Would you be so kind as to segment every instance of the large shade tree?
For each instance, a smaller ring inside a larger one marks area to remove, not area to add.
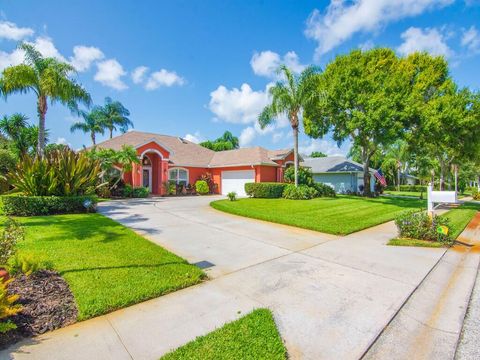
[[[71,77],[75,74],[75,68],[71,65],[60,61],[51,57],[45,57],[31,44],[22,43],[19,47],[25,54],[24,62],[18,65],[7,67],[3,72],[0,81],[1,92],[6,96],[16,93],[22,93],[33,92],[37,98],[37,111],[39,120],[38,125],[38,137],[37,152],[42,157],[45,144],[45,120],[48,107],[48,102],[52,103],[59,102],[68,107],[73,111],[77,111],[79,102],[88,106],[91,101],[90,96],[86,90]]]
[[[405,98],[408,94],[408,79],[405,73],[400,70],[400,61],[393,50],[380,48],[367,51],[355,50],[345,55],[337,56],[333,61],[329,63],[320,77],[318,92],[322,94],[321,101],[317,102],[314,113],[308,113],[305,129],[308,136],[317,137],[323,134],[326,123],[332,126],[333,137],[339,144],[349,139],[353,146],[360,151],[361,160],[364,166],[364,175],[365,195],[371,196],[370,181],[370,164],[371,160],[381,148],[392,143],[401,136],[406,126],[406,117],[404,111]]]
[[[300,122],[300,118],[303,114],[303,119],[304,123],[310,121],[307,116],[314,111],[308,111],[318,102],[320,93],[317,90],[317,86],[319,70],[317,67],[310,66],[303,70],[301,74],[297,75],[290,69],[286,65],[281,65],[278,72],[282,79],[269,89],[269,94],[271,98],[270,104],[265,107],[259,116],[258,120],[259,124],[262,129],[275,122],[278,117],[283,115],[287,117],[290,123],[292,129],[294,142],[294,162],[295,184],[298,187],[298,170],[299,166],[298,143],[298,137]],[[320,123],[322,119],[318,119],[317,136],[325,134],[320,129]],[[323,127],[324,131],[327,128]]]

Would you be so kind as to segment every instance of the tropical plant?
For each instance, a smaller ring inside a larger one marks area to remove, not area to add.
[[[17,139],[22,128],[26,128],[28,125],[28,121],[27,123],[28,118],[26,115],[19,113],[15,113],[10,116],[4,116],[0,121],[0,130],[2,134],[14,141]]]
[[[231,201],[236,201],[237,199],[237,193],[233,191],[231,193],[230,191],[227,195],[228,199]]]
[[[283,64],[277,71],[283,75],[284,79],[279,81],[268,90],[271,97],[271,103],[265,107],[259,116],[258,121],[262,129],[273,123],[278,116],[286,115],[292,128],[294,141],[294,158],[295,186],[298,186],[298,169],[299,167],[298,142],[299,118],[303,110],[304,125],[308,120],[310,112],[308,110],[314,106],[320,98],[320,94],[317,90],[317,82],[319,70],[315,67],[311,66],[306,68],[298,77],[295,73]],[[317,131],[318,136],[323,135],[326,131],[325,127],[325,132]]]
[[[120,132],[124,133],[129,129],[127,128],[133,127],[133,122],[127,117],[131,115],[130,114],[129,110],[125,108],[121,102],[117,101],[113,101],[110,97],[106,97],[104,106],[96,106],[93,111],[98,114],[99,117],[105,128],[109,130],[109,135],[112,139],[114,130],[120,130]]]
[[[203,180],[197,180],[195,184],[195,188],[197,193],[201,195],[203,195],[208,194],[210,190],[208,185],[207,181]]]
[[[18,222],[13,219],[9,217],[5,222],[4,227],[0,241],[0,266],[7,264],[7,261],[13,256],[14,256],[17,250],[17,246],[18,242],[24,240],[25,233],[23,228]]]
[[[306,185],[311,186],[314,184],[313,175],[310,168],[303,167],[299,167],[297,174],[297,180],[299,185]],[[290,167],[285,170],[284,175],[284,181],[287,183],[294,183],[295,179],[295,172],[293,167]]]
[[[7,289],[8,285],[13,279],[6,281],[0,281],[0,335],[18,327],[12,322],[8,320],[7,321],[3,320],[6,319],[17,314],[22,310],[22,306],[19,304],[15,304],[20,297],[17,295],[13,295],[9,294]]]
[[[10,274],[15,276],[18,274],[23,274],[28,276],[40,269],[40,265],[39,261],[29,254],[25,255],[24,253],[23,255],[15,254],[15,256],[11,257],[8,263],[8,269]]]
[[[75,73],[75,68],[71,65],[51,57],[45,57],[31,44],[23,43],[18,47],[25,52],[24,63],[17,65],[8,67],[3,70],[2,77],[0,83],[1,92],[6,96],[16,93],[26,93],[31,91],[37,96],[37,112],[39,117],[38,130],[38,138],[37,151],[40,156],[43,156],[45,144],[45,119],[48,107],[48,100],[52,103],[59,102],[74,111],[78,111],[78,104],[82,103],[88,106],[91,101],[90,94],[70,76]]]
[[[83,121],[76,122],[71,126],[70,131],[73,132],[79,130],[85,133],[89,133],[93,145],[96,145],[96,134],[104,134],[104,130],[106,125],[103,119],[98,112],[94,110],[90,112],[83,111],[79,112],[83,119]]]
[[[0,121],[0,132],[10,141],[9,148],[19,157],[25,155],[36,148],[38,141],[38,126],[34,125],[29,125],[27,121],[28,117],[24,114],[16,113],[10,116],[4,116]],[[45,130],[45,141],[48,141],[48,130]]]
[[[0,149],[0,194],[5,192],[9,190],[10,186],[8,183],[2,176],[5,176],[11,169],[15,167],[17,160],[13,153],[10,151],[6,149]]]
[[[405,176],[408,172],[412,156],[408,143],[404,139],[399,139],[389,146],[388,147],[383,157],[382,168],[385,172],[390,171],[397,174],[392,178],[396,177],[397,191],[400,191],[400,187],[402,180],[402,175]]]
[[[235,149],[239,148],[239,141],[238,137],[235,137],[230,131],[225,131],[222,136],[213,141],[208,140],[200,143],[199,145],[212,150],[217,151],[222,151]]]
[[[84,153],[76,153],[69,149],[48,152],[44,157],[37,157],[26,156],[17,164],[15,168],[6,175],[7,180],[17,191],[29,196],[48,196],[52,195],[61,196],[71,196],[88,194],[90,189],[104,185],[98,184],[98,180],[101,175],[101,168],[99,162],[91,159]]]

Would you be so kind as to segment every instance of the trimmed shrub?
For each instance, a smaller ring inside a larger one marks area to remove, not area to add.
[[[300,200],[308,200],[319,196],[318,192],[315,188],[307,186],[308,185],[299,185],[297,188],[294,184],[290,184],[285,187],[285,188],[283,192],[283,196],[285,199]]]
[[[123,189],[123,195],[124,197],[137,198],[145,198],[149,196],[150,192],[149,188],[145,187],[132,187],[131,185],[127,184]]]
[[[318,196],[325,197],[335,197],[336,195],[335,191],[331,186],[321,183],[313,183],[312,187],[316,189],[318,193]]]
[[[8,216],[32,216],[58,214],[77,213],[85,213],[95,211],[97,201],[97,197],[92,195],[76,196],[28,196],[10,195],[1,197],[1,204],[4,214]]]
[[[203,180],[197,180],[195,184],[195,186],[196,192],[200,194],[201,195],[205,195],[209,193],[210,191],[207,181]]]
[[[405,192],[426,192],[427,190],[427,186],[419,185],[400,185],[400,191]],[[385,190],[392,191],[397,191],[398,189],[399,188],[395,185],[389,185],[385,187]]]
[[[478,189],[479,188],[473,187],[472,187],[471,191],[473,199],[476,200],[480,200],[480,193]]]
[[[285,188],[288,184],[284,183],[264,182],[257,183],[245,183],[245,191],[248,196],[255,198],[278,198],[282,197],[283,192]]]
[[[395,219],[395,223],[398,229],[399,237],[423,240],[435,241],[452,244],[455,239],[453,239],[448,235],[437,232],[437,228],[440,226],[449,226],[449,219],[435,215],[430,219],[429,215],[425,212],[406,211],[402,213]]]
[[[311,171],[310,168],[300,167],[298,169],[298,184],[301,185],[305,185],[312,186],[314,183],[313,176]],[[284,173],[284,181],[287,183],[293,183],[295,182],[294,171],[294,167],[292,166],[288,168],[287,168]]]
[[[229,192],[227,195],[228,199],[231,201],[235,201],[237,200],[236,196],[237,196],[236,192]]]

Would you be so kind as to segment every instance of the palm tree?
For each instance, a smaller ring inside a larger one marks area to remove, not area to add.
[[[22,157],[26,155],[32,151],[34,153],[38,145],[38,141],[39,127],[36,125],[30,125],[20,129],[18,136],[14,142],[14,146],[19,156]],[[48,143],[49,131],[45,129],[44,133],[45,138],[45,142]]]
[[[25,115],[20,113],[16,113],[8,117],[5,115],[0,121],[0,132],[7,137],[14,141],[19,137],[20,132],[23,128],[27,127],[27,123],[28,117]]]
[[[267,105],[259,116],[258,120],[262,129],[274,122],[276,117],[283,114],[287,116],[290,122],[293,131],[294,143],[294,157],[295,185],[298,186],[298,169],[299,165],[298,148],[298,139],[299,117],[302,112],[314,105],[315,101],[319,98],[319,94],[316,88],[318,71],[318,68],[311,66],[307,67],[299,76],[295,75],[287,66],[283,65],[277,71],[282,74],[284,79],[277,82],[269,91],[271,98],[271,104]]]
[[[393,143],[386,151],[382,165],[382,167],[386,168],[395,169],[397,174],[397,180],[396,178],[397,186],[397,191],[400,191],[401,179],[402,173],[405,177],[408,170],[409,163],[411,158],[411,155],[408,143],[404,140],[400,139]]]
[[[102,117],[98,112],[94,110],[94,111],[90,112],[82,111],[80,113],[83,118],[83,121],[77,122],[70,127],[71,132],[75,132],[76,130],[80,130],[86,133],[90,133],[91,140],[93,145],[96,145],[96,134],[98,133],[103,135],[106,127]]]
[[[1,92],[6,96],[16,93],[25,93],[33,91],[37,98],[37,111],[39,119],[38,128],[38,138],[37,153],[42,157],[45,145],[45,119],[48,107],[48,99],[51,104],[58,102],[68,107],[73,111],[78,111],[78,103],[82,103],[89,106],[91,101],[90,96],[84,88],[71,78],[71,74],[75,74],[75,68],[71,65],[57,60],[51,57],[45,57],[32,45],[23,43],[18,47],[25,52],[25,59],[24,63],[14,66],[7,67],[3,72],[3,76],[0,82]]]
[[[98,106],[94,109],[99,112],[101,115],[105,124],[105,127],[109,130],[111,139],[113,136],[113,131],[119,129],[123,134],[127,131],[129,127],[133,127],[133,123],[128,117],[130,114],[129,110],[125,108],[121,102],[117,101],[113,101],[110,97],[105,97],[105,106]]]

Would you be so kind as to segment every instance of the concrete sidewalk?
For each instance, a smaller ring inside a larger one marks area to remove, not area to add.
[[[206,260],[216,264],[209,272],[213,280],[97,318],[46,334],[20,344],[0,354],[0,358],[29,359],[158,359],[162,354],[241,316],[256,307],[267,307],[272,310],[291,359],[357,359],[362,355],[443,255],[446,250],[384,246],[397,233],[393,221],[348,236],[338,237],[224,214],[210,209],[205,198],[184,198],[179,199],[114,202],[101,205],[101,212],[145,234],[153,241],[192,261]]]

